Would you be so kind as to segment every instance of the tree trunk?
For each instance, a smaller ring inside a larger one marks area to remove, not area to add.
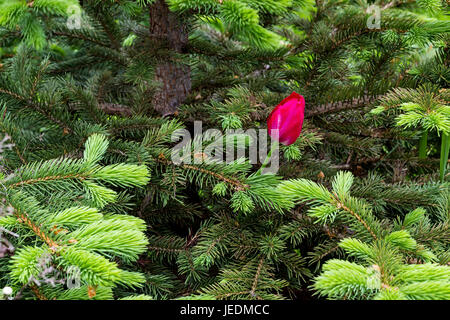
[[[184,102],[191,89],[190,67],[175,61],[171,57],[167,57],[167,60],[158,64],[155,70],[155,80],[159,82],[160,86],[154,96],[152,102],[155,109],[164,116],[172,114],[176,112],[179,105]],[[157,0],[154,4],[150,6],[150,32],[152,40],[162,47],[169,49],[177,53],[182,53],[188,42],[188,34],[186,26],[182,23],[177,15],[169,11],[169,8],[164,0]]]

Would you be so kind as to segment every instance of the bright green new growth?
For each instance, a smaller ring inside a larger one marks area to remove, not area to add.
[[[234,38],[248,44],[253,47],[264,49],[273,49],[282,47],[282,38],[274,32],[263,27],[260,23],[259,15],[268,12],[275,14],[285,13],[292,4],[292,1],[276,1],[268,0],[262,1],[226,0],[221,2],[214,0],[201,1],[195,0],[169,0],[168,3],[172,10],[182,13],[192,11],[201,13],[205,22],[212,27],[229,34]]]
[[[437,132],[423,129],[446,125],[445,110],[437,106],[447,106],[450,76],[448,60],[449,25],[444,1],[391,1],[381,8],[381,28],[370,28],[367,24],[373,16],[366,1],[258,0],[155,0],[0,1],[0,141],[5,138],[0,165],[5,201],[3,211],[22,215],[1,217],[2,237],[18,249],[1,246],[0,279],[2,286],[13,286],[16,299],[200,299],[300,299],[315,293],[331,299],[394,299],[447,298],[448,284],[441,275],[449,275],[449,183],[437,180]],[[292,90],[304,95],[306,103],[303,131],[294,145],[280,147],[280,167],[276,175],[255,175],[264,163],[265,153],[248,162],[249,135],[240,133],[224,135],[217,142],[205,130],[258,129],[266,133],[266,117]],[[156,92],[171,89],[188,93],[173,115],[160,117]],[[181,149],[185,164],[173,160],[173,150],[197,119],[202,121],[204,138],[196,138]],[[246,155],[226,164],[212,160],[209,151],[222,152],[239,141]],[[152,9],[170,8],[171,41],[164,30],[152,30],[152,21],[168,17]],[[77,9],[65,7],[78,1],[82,9],[80,25],[76,27]],[[378,116],[367,117],[369,110],[380,104]],[[81,284],[70,289],[66,283],[76,283],[78,270]],[[423,109],[425,105],[440,113],[436,117]],[[53,277],[57,271],[65,281],[63,285]],[[414,147],[421,135],[418,159]],[[449,146],[442,144],[442,156]],[[421,266],[434,272],[421,272]]]
[[[108,186],[143,187],[149,182],[149,172],[145,166],[125,164],[103,166],[99,164],[108,147],[108,141],[104,135],[93,134],[86,142],[83,159],[65,158],[30,164],[16,170],[12,179],[2,182],[5,189],[5,196],[9,205],[13,208],[13,215],[1,217],[0,226],[18,233],[18,250],[12,258],[10,285],[17,290],[22,286],[30,286],[44,297],[60,299],[87,299],[96,297],[102,299],[112,299],[112,289],[117,286],[123,286],[131,288],[142,286],[145,281],[143,274],[122,269],[112,260],[119,259],[125,264],[133,262],[145,251],[148,241],[144,233],[146,229],[145,222],[137,217],[118,214],[110,214],[99,211],[106,205],[112,203],[117,199],[117,193]],[[50,268],[58,272],[62,283],[46,282],[45,270]],[[65,290],[64,288],[69,279],[78,281],[77,286]],[[58,199],[59,192],[65,189],[69,193]]]
[[[329,226],[338,225],[348,226],[347,231],[342,234],[339,245],[352,260],[331,259],[324,264],[320,275],[315,278],[312,288],[320,295],[333,299],[373,299],[390,300],[417,299],[448,300],[450,296],[450,266],[436,264],[438,258],[429,247],[416,241],[413,236],[431,229],[424,209],[418,208],[407,214],[402,221],[398,220],[391,226],[381,222],[374,216],[370,207],[364,200],[355,198],[349,194],[354,180],[352,174],[340,172],[333,181],[332,192],[310,180],[294,180],[282,182],[278,189],[287,194],[294,200],[308,203],[311,207],[307,213],[318,223]],[[449,234],[443,234],[444,248]]]

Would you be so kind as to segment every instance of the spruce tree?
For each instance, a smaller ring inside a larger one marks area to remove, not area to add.
[[[448,165],[450,114],[448,47],[450,27],[447,2],[434,1],[188,0],[33,0],[0,0],[0,135],[2,201],[0,267],[0,286],[12,288],[11,298],[23,299],[299,299],[314,296],[336,299],[449,299],[449,198]],[[280,145],[280,170],[275,174],[261,174],[264,157],[252,164],[247,152],[254,139],[244,130],[266,127],[265,121],[275,106],[294,90],[306,99],[305,119],[300,137],[291,146]],[[202,122],[203,130],[220,129],[224,152],[237,144],[245,155],[227,163],[211,162],[204,150],[216,147],[217,139],[206,134],[183,146],[182,155],[195,161],[181,164],[171,157],[184,132],[193,132],[196,120]]]

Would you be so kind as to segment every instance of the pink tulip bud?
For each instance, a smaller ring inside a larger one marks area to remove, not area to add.
[[[300,135],[302,128],[304,117],[305,101],[303,96],[293,92],[290,96],[286,98],[272,111],[267,120],[268,134],[274,139],[285,145],[290,145],[294,143]]]

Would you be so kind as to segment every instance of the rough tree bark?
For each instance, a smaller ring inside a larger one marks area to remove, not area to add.
[[[160,63],[156,66],[155,73],[155,80],[160,82],[160,86],[153,98],[152,102],[155,109],[164,116],[172,114],[176,112],[179,105],[184,102],[191,89],[190,67],[175,61],[169,56],[166,61]],[[181,22],[180,18],[175,14],[169,11],[169,8],[164,0],[157,0],[154,4],[150,6],[150,35],[152,40],[164,47],[178,53],[182,53],[188,42],[188,37],[187,26]]]

